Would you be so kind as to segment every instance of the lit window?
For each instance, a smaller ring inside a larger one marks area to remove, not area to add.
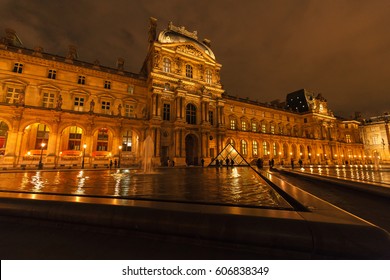
[[[192,66],[187,64],[186,67],[186,77],[191,78],[193,78],[193,70]]]
[[[55,102],[55,100],[56,94],[52,92],[43,92],[43,99],[42,106],[46,108],[54,108]]]
[[[242,140],[241,143],[241,151],[243,155],[247,155],[247,142],[244,140]]]
[[[80,75],[78,78],[78,84],[85,84],[85,76]]]
[[[170,89],[170,84],[169,83],[165,83],[164,85],[164,89],[165,91],[169,91]]]
[[[81,97],[78,96],[74,97],[74,111],[84,111],[84,104],[85,100],[84,97]]]
[[[257,124],[256,123],[252,123],[252,130],[253,132],[257,132]]]
[[[109,136],[108,135],[108,129],[106,128],[102,128],[98,130],[97,145],[97,151],[107,151],[108,149]]]
[[[272,126],[271,124],[270,129],[271,134],[275,134],[275,128],[273,124]]]
[[[56,70],[50,69],[48,72],[48,78],[51,79],[56,79]]]
[[[266,125],[264,124],[262,124],[261,129],[262,133],[266,133]]]
[[[273,155],[276,156],[277,156],[277,144],[275,143],[273,143]]]
[[[22,73],[23,69],[23,64],[21,63],[15,63],[14,65],[13,72],[18,73]]]
[[[170,59],[166,58],[164,58],[163,61],[163,71],[169,73],[171,72],[171,63]]]
[[[347,134],[346,135],[346,141],[347,143],[351,143],[351,135]]]
[[[244,121],[242,121],[241,125],[242,131],[246,131],[246,122]]]
[[[212,74],[211,70],[207,69],[206,72],[206,83],[211,84],[212,82]]]
[[[264,155],[268,155],[268,146],[267,142],[264,141],[263,144],[263,153]]]
[[[134,105],[130,104],[126,104],[124,105],[125,111],[125,116],[128,117],[133,117],[135,116],[134,109]]]
[[[236,121],[233,119],[231,119],[230,122],[230,128],[231,130],[235,130],[236,128]]]
[[[42,124],[38,124],[37,131],[36,139],[35,144],[35,149],[42,149],[42,148],[41,144],[43,143],[47,144],[43,147],[43,149],[47,149],[47,146],[49,138],[49,133],[50,133],[49,129],[46,125]]]
[[[253,149],[252,148],[253,154],[253,156],[257,156],[258,154],[258,145],[257,141],[253,141],[252,145]]]
[[[5,122],[1,121],[0,122],[0,155],[4,155],[6,146],[7,145],[8,131],[9,130],[8,126]]]
[[[6,99],[6,103],[12,104],[17,103],[19,102],[19,98],[22,93],[23,95],[23,89],[21,88],[16,88],[8,87],[7,90]]]
[[[69,134],[68,149],[71,150],[80,150],[82,134],[82,130],[81,128],[76,126],[72,126],[71,128],[70,126]]]
[[[131,131],[127,131],[123,134],[122,141],[122,150],[124,151],[131,152],[132,150],[132,133]]]

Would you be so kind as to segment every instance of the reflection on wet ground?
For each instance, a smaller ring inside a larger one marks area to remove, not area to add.
[[[314,174],[337,177],[338,178],[347,180],[351,180],[369,182],[377,183],[390,186],[390,169],[381,167],[379,170],[375,170],[374,165],[339,165],[334,167],[323,166],[307,167],[300,169],[300,171],[309,173]]]
[[[247,167],[236,167],[234,168],[182,168],[160,169],[150,174],[145,174],[138,170],[120,170],[86,171],[82,170],[76,171],[50,171],[44,171],[17,173],[0,173],[0,190],[8,191],[66,194],[84,196],[103,196],[138,199],[146,199],[220,204],[250,206],[289,209],[293,209],[277,192],[268,185],[251,169]]]

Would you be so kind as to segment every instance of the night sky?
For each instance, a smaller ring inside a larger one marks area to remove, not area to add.
[[[0,27],[3,37],[5,28],[11,28],[15,30],[26,48],[42,46],[45,52],[66,56],[68,45],[76,45],[80,60],[91,62],[98,59],[103,66],[115,67],[117,58],[124,57],[126,71],[138,73],[146,54],[150,16],[158,18],[158,31],[165,29],[171,20],[176,26],[184,26],[190,31],[198,31],[198,39],[209,38],[218,62],[222,64],[221,72],[224,89],[231,95],[267,102],[277,99],[284,100],[287,93],[303,88],[323,95],[336,115],[348,117],[359,111],[366,117],[377,115],[390,111],[390,0],[328,0],[324,1],[284,0],[266,0],[240,1],[220,0],[172,1],[154,0],[150,1],[122,0],[101,1],[95,0],[68,0],[64,1],[42,0],[0,0]]]

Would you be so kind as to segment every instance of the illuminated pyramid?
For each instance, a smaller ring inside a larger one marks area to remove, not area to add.
[[[234,166],[250,166],[250,165],[245,159],[234,147],[231,143],[228,143],[224,148],[211,162],[208,166],[216,166],[216,163],[217,159],[220,163],[218,164],[226,166],[226,160],[228,157],[229,161],[229,165],[231,165],[231,160],[235,161],[234,162]]]

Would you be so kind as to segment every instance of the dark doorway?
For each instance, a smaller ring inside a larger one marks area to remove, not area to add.
[[[198,165],[198,148],[197,139],[195,135],[191,134],[188,134],[185,139],[186,157],[186,164],[189,165]]]

